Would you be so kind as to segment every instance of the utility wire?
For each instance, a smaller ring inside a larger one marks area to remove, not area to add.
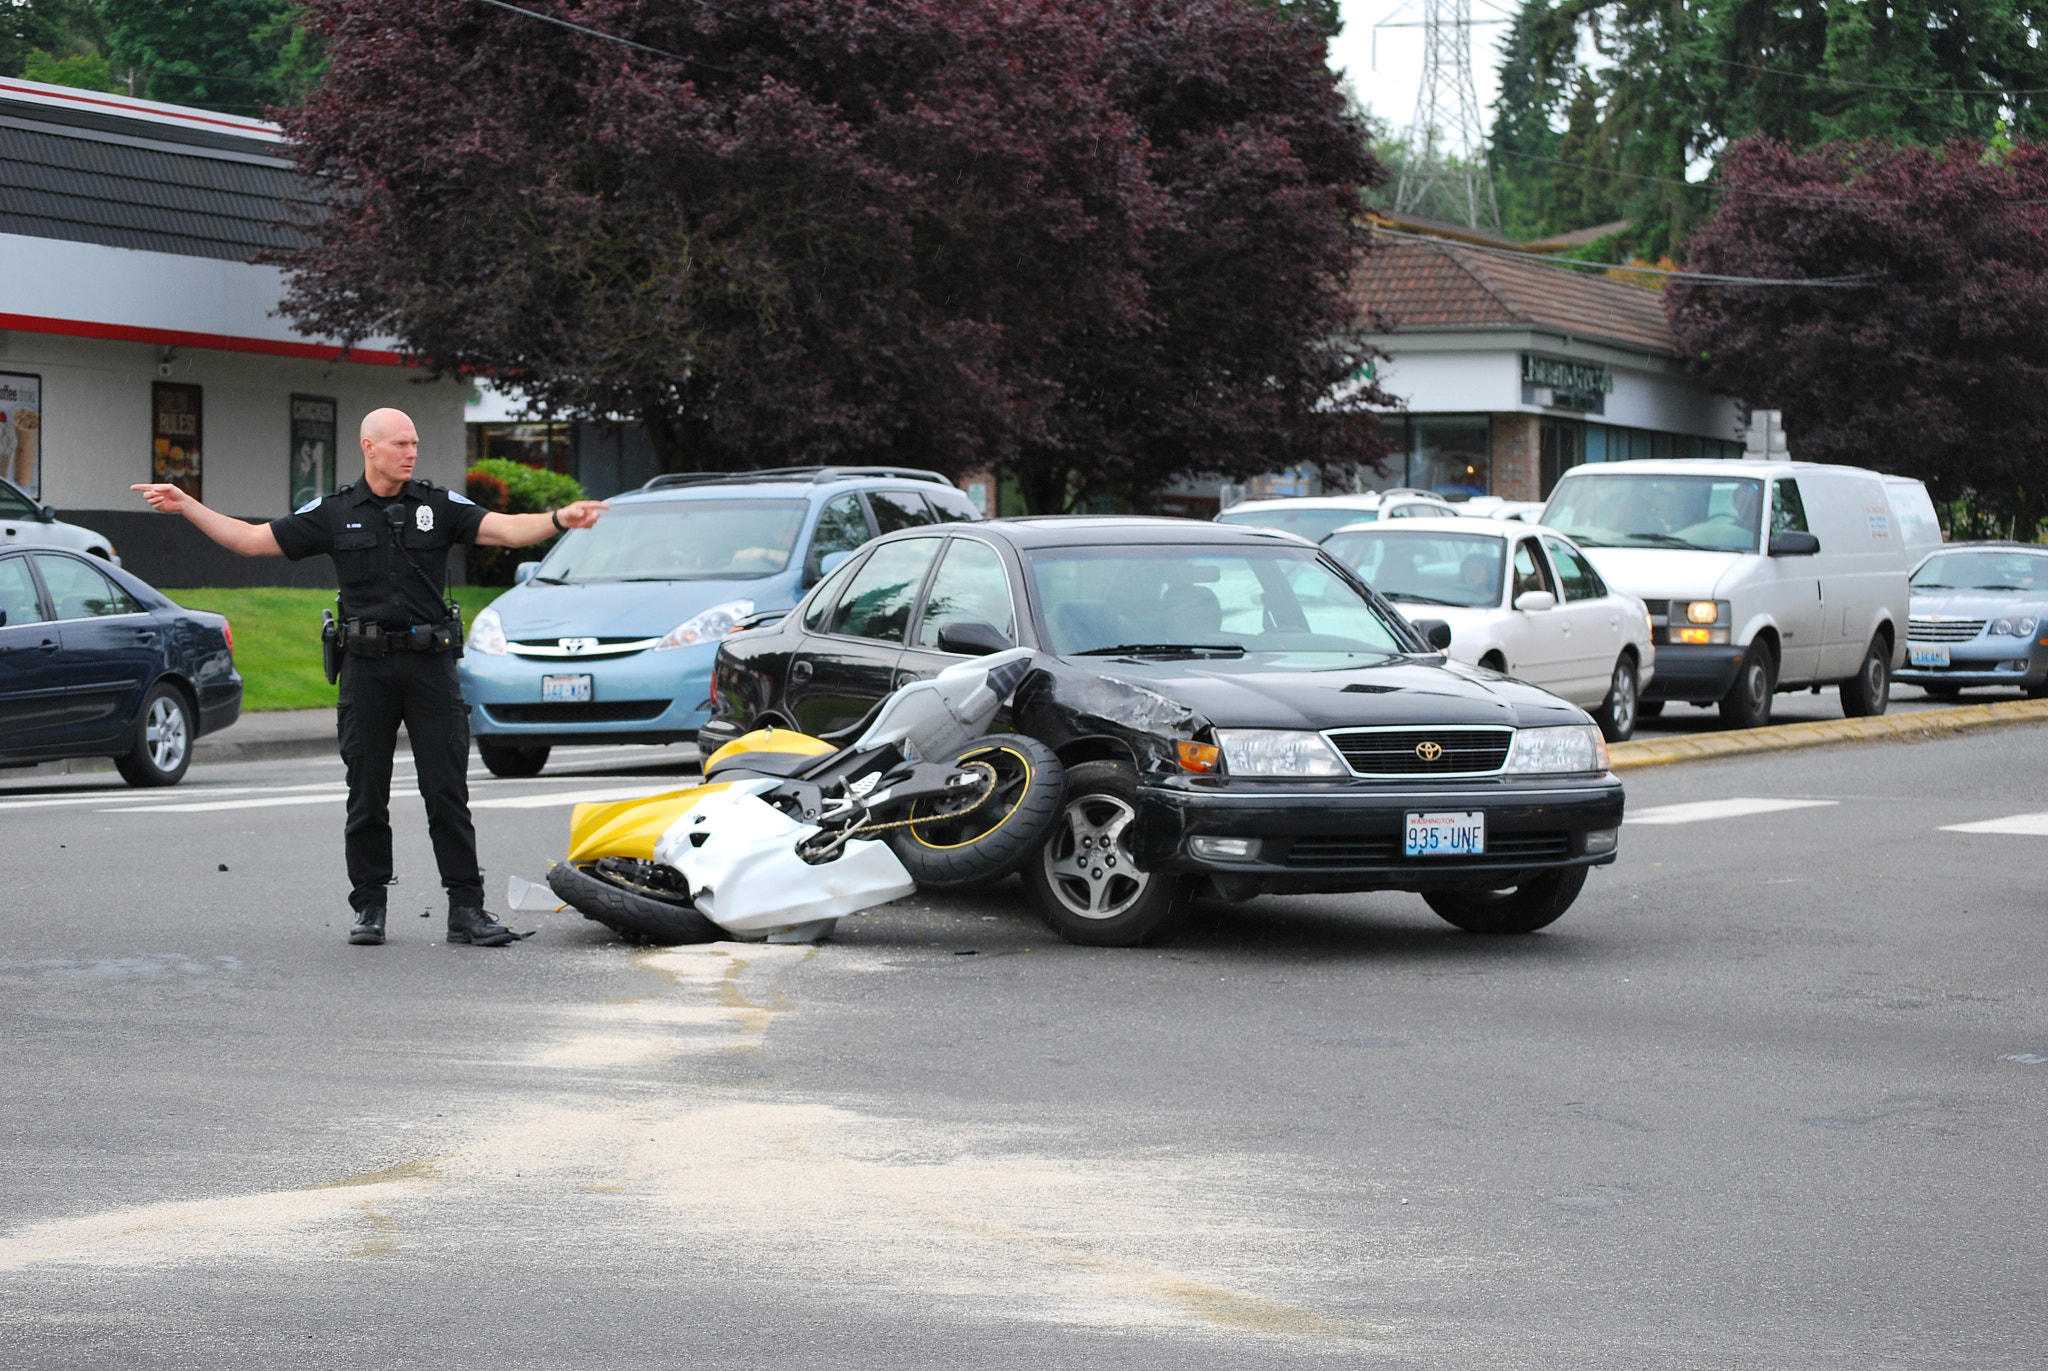
[[[1609,176],[1675,186],[1688,189],[1810,203],[1854,203],[1858,205],[1897,207],[1923,203],[1916,199],[1851,197],[1851,202],[1835,195],[1769,190],[1728,185],[1723,182],[1691,182],[1682,179],[1601,167],[1595,164],[1559,159],[1516,150],[1494,148],[1488,154],[1497,157],[1509,157]],[[1999,201],[1999,205],[2013,207],[2036,207],[2048,204],[2048,200],[2034,198]]]
[[[1442,248],[1481,253],[1569,272],[1581,268],[1602,273],[1621,273],[1683,279],[1705,284],[1776,287],[1857,288],[1873,284],[1875,279],[1867,276],[1820,278],[1760,278],[1725,275],[1652,267],[1593,263],[1547,257],[1520,250],[1460,242],[1384,228],[1374,225],[1369,230],[1375,235],[1438,246]]]
[[[730,75],[737,75],[729,68],[721,67],[698,58],[685,56],[509,3],[505,0],[479,0],[479,3],[640,51]],[[729,12],[701,0],[693,0],[699,7],[729,18]]]
[[[1699,54],[1708,61],[1760,73],[1788,76],[1811,82],[1845,88],[1912,94],[2007,98],[2011,97],[2048,95],[2048,87],[2000,89],[1921,86],[1862,81]]]

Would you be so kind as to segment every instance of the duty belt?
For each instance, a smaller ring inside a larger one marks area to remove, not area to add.
[[[373,622],[349,619],[343,627],[342,644],[345,652],[356,657],[377,658],[405,652],[439,653],[453,651],[459,642],[458,632],[448,625],[420,624],[402,630],[390,631]]]

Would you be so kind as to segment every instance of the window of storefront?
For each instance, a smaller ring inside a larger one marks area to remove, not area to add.
[[[1587,459],[1587,433],[1590,426],[1576,421],[1544,418],[1540,427],[1540,497],[1547,499],[1562,474]]]
[[[1485,495],[1491,489],[1491,423],[1488,415],[1410,416],[1408,423],[1408,453],[1406,485],[1446,494]]]
[[[1706,459],[1735,459],[1742,455],[1742,444],[1738,442],[1589,423],[1584,425],[1582,460],[1588,463],[1631,460]],[[1545,494],[1555,478],[1545,466]]]
[[[469,459],[470,463],[487,458],[505,458],[528,465],[573,476],[579,475],[575,425],[568,423],[473,423],[468,425]]]

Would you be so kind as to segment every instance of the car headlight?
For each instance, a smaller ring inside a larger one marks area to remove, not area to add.
[[[1696,601],[1688,603],[1686,610],[1686,619],[1693,624],[1713,624],[1718,622],[1720,616],[1719,603],[1714,601]]]
[[[1516,732],[1506,771],[1511,774],[1552,773],[1603,771],[1608,768],[1609,760],[1605,741],[1598,727],[1588,725],[1520,729]]]
[[[2023,638],[2032,636],[2038,625],[2038,619],[2031,617],[2003,618],[1993,621],[1989,627],[1990,635],[2009,635]]]
[[[1228,773],[1237,776],[1292,777],[1333,777],[1349,775],[1349,769],[1333,745],[1319,733],[1298,730],[1218,729],[1214,733]]]
[[[504,655],[507,651],[507,641],[498,611],[493,607],[486,607],[477,615],[467,639],[467,650],[492,655]]]
[[[735,600],[709,608],[681,623],[662,638],[654,647],[656,651],[678,648],[721,639],[733,631],[739,620],[755,612],[752,600]]]

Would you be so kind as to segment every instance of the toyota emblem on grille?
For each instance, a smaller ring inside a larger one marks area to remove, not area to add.
[[[1437,742],[1425,740],[1416,745],[1415,752],[1418,758],[1426,762],[1435,762],[1443,756],[1443,749]]]
[[[564,638],[558,639],[558,645],[565,654],[576,655],[589,651],[599,645],[599,639],[583,637],[584,638]]]

